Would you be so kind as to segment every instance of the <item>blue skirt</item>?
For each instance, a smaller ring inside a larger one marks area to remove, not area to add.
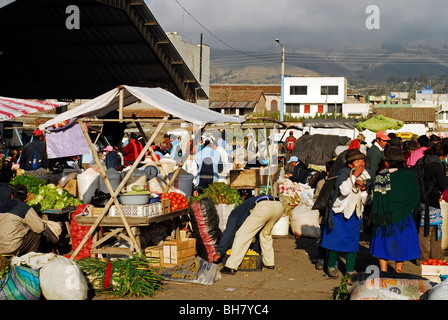
[[[392,235],[382,234],[381,230],[372,236],[370,244],[370,251],[373,256],[382,259],[396,261],[406,261],[420,258],[420,248],[417,228],[413,216],[410,214],[404,223],[401,231],[398,224],[403,224],[403,222],[396,223],[391,225],[392,231]]]
[[[359,248],[359,243],[360,231],[362,222],[362,218],[357,218],[355,211],[352,215],[348,220],[344,218],[343,212],[336,214],[332,211],[332,215],[334,224],[334,228],[330,231],[327,224],[325,227],[321,246],[330,250],[342,252],[358,252]]]

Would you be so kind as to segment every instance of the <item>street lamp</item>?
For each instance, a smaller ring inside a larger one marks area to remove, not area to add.
[[[280,117],[280,121],[283,121],[284,115],[284,82],[285,56],[285,46],[281,43],[279,39],[278,38],[274,40],[282,46],[281,71],[281,100]]]

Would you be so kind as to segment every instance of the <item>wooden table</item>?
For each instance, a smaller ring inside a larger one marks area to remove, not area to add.
[[[128,236],[121,217],[111,216],[105,216],[100,223],[99,227],[110,228],[110,232],[104,236],[100,233],[96,232],[93,236],[92,249],[92,255],[113,254],[133,256],[135,250],[131,240]],[[189,212],[188,208],[172,212],[159,215],[160,216],[148,217],[125,217],[135,237],[139,242],[140,227],[145,227],[155,223],[158,223],[187,216]],[[104,247],[104,243],[113,237],[123,239],[130,243],[130,248]],[[81,226],[90,226],[94,224],[97,218],[96,216],[85,216],[77,215],[74,220]],[[178,238],[180,234],[179,226],[176,229],[175,237]]]

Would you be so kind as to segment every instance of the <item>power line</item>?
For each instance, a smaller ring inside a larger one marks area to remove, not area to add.
[[[201,23],[184,7],[177,1],[179,0],[174,0],[189,16],[205,30],[217,40],[229,48],[241,54],[248,56],[249,57],[256,58],[258,58],[247,53],[237,49],[227,43],[222,40],[217,36]]]

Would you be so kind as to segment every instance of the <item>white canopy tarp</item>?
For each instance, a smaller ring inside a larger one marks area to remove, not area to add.
[[[161,88],[152,88],[128,86],[121,86],[124,88],[123,97],[123,105],[126,106],[140,100],[152,106],[173,116],[192,123],[196,125],[203,126],[208,123],[230,123],[234,122],[241,123],[246,120],[242,117],[225,115],[183,100],[177,97],[171,93]],[[74,118],[82,116],[89,117],[100,117],[105,115],[111,111],[119,108],[119,100],[120,90],[119,87],[105,93],[100,96],[61,114],[41,125],[40,128],[42,130],[58,123]]]
[[[67,105],[67,103],[44,101],[21,99],[4,97],[0,97],[0,121],[12,119],[22,116],[38,112],[49,110],[63,105]]]

